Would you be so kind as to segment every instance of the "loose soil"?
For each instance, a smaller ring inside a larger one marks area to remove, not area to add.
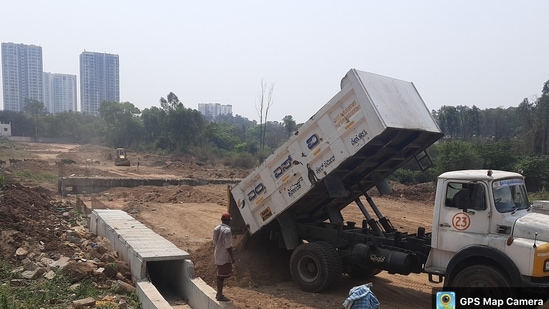
[[[241,179],[251,171],[233,169],[215,162],[201,162],[191,157],[173,157],[128,151],[132,165],[128,167],[117,167],[112,162],[113,151],[108,148],[91,145],[43,144],[37,143],[17,143],[10,152],[23,149],[26,160],[10,165],[5,150],[0,149],[0,159],[8,162],[3,168],[10,185],[3,191],[0,206],[0,255],[4,258],[13,258],[16,248],[23,246],[30,250],[45,250],[58,255],[63,254],[66,245],[56,234],[55,222],[65,204],[75,204],[75,196],[64,198],[57,195],[57,182],[49,180],[22,180],[20,175],[41,175],[49,173],[61,176],[116,177],[148,177],[214,179]],[[372,290],[384,308],[431,308],[431,290],[442,285],[429,283],[427,274],[393,275],[383,272],[368,281],[353,279],[345,275],[333,290],[320,294],[303,292],[291,281],[288,265],[290,253],[279,248],[260,233],[251,237],[235,235],[234,244],[236,261],[234,275],[226,281],[224,292],[238,308],[342,308],[342,304],[352,287],[369,282],[373,283]],[[215,287],[215,271],[211,236],[213,228],[220,223],[220,214],[226,210],[227,200],[227,185],[183,186],[145,186],[134,188],[114,188],[92,196],[103,207],[124,210],[182,249],[190,253],[197,275],[211,286]],[[380,197],[375,191],[370,192],[377,205],[398,230],[415,233],[420,225],[430,231],[434,190],[432,185],[405,186],[393,184],[394,194]],[[344,211],[345,220],[361,222],[363,217],[358,207],[349,206]],[[55,164],[63,158],[75,160],[77,164]],[[91,205],[92,195],[79,195],[87,205]],[[46,248],[38,249],[40,241],[46,244]],[[87,164],[87,159],[92,159],[100,163]]]

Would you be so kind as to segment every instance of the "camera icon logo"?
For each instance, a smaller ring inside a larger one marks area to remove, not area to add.
[[[455,292],[449,291],[440,291],[442,292],[437,292],[436,297],[436,308],[439,309],[455,309]]]

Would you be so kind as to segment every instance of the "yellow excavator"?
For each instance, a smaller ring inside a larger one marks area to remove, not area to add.
[[[116,166],[130,166],[130,162],[128,158],[127,159],[126,149],[122,147],[117,147],[119,148],[116,148],[115,162],[114,162]]]

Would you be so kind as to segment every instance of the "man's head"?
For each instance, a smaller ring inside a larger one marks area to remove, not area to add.
[[[221,219],[222,222],[230,222],[232,218],[230,214],[226,212],[222,214]]]

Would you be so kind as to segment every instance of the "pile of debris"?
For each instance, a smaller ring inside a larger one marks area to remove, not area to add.
[[[26,286],[31,280],[51,280],[60,275],[73,284],[72,288],[76,289],[82,280],[89,280],[100,289],[108,289],[122,295],[115,297],[120,308],[124,308],[124,295],[135,292],[128,263],[119,260],[108,239],[87,232],[88,223],[86,214],[74,207],[70,200],[56,200],[48,190],[39,187],[31,188],[16,184],[4,185],[0,192],[0,228],[0,258],[10,263],[14,267],[12,279],[10,283],[11,287]],[[99,300],[92,299],[74,300],[73,307],[87,306]]]

